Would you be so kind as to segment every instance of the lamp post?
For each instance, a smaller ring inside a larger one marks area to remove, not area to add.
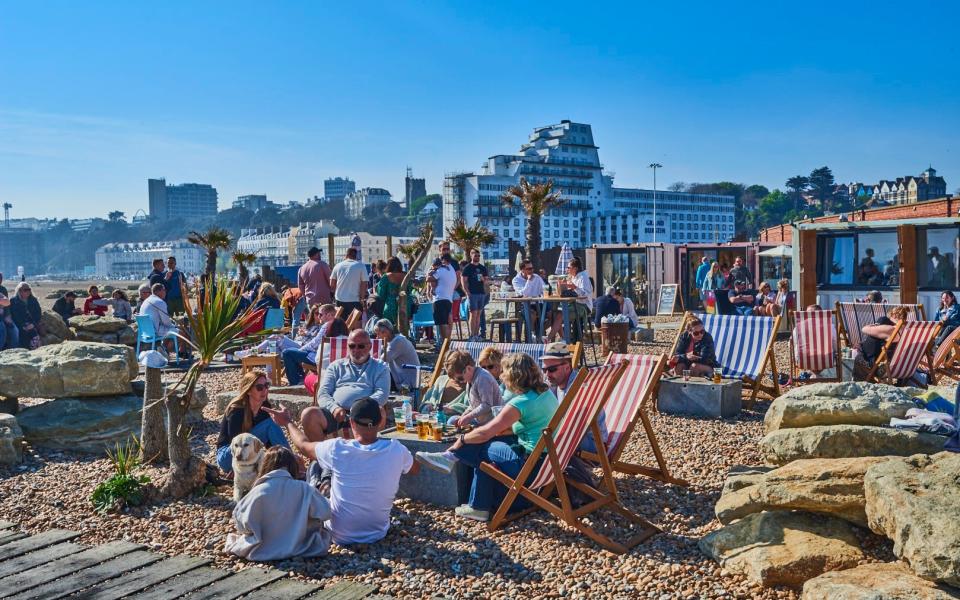
[[[649,168],[653,169],[653,180],[654,186],[653,193],[653,243],[656,243],[657,239],[657,212],[656,195],[657,191],[656,182],[656,170],[663,167],[663,165],[655,162],[649,165]]]

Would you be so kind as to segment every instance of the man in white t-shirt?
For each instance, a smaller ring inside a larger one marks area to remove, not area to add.
[[[414,462],[411,454],[398,440],[377,438],[382,419],[380,405],[372,399],[362,399],[355,402],[350,409],[350,423],[354,439],[337,438],[319,442],[310,442],[293,422],[288,412],[262,407],[281,427],[285,427],[292,443],[303,455],[315,458],[323,470],[331,473],[330,496],[331,519],[325,524],[338,544],[371,543],[378,541],[387,534],[390,523],[390,512],[398,489],[401,474],[417,474],[420,466]]]
[[[438,330],[438,348],[451,334],[451,321],[452,301],[458,281],[456,272],[451,265],[452,257],[448,254],[444,254],[428,273],[428,282],[434,284],[433,318]]]
[[[330,286],[333,290],[335,304],[344,309],[344,318],[350,315],[354,309],[362,311],[364,301],[367,295],[367,274],[365,266],[357,260],[357,249],[352,247],[346,251],[345,259],[334,266],[330,276]]]

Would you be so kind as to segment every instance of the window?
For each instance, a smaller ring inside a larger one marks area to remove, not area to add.
[[[958,279],[958,262],[960,238],[958,234],[960,230],[956,227],[917,229],[917,283],[920,288],[939,290],[948,289],[960,289],[960,279]]]
[[[824,252],[818,254],[818,261],[822,263],[819,272],[821,281],[829,285],[850,285],[854,283],[855,260],[854,255],[854,236],[832,236],[823,239]]]
[[[857,259],[856,284],[864,286],[894,286],[899,285],[899,246],[896,232],[885,232],[881,233],[862,233],[857,236]]]

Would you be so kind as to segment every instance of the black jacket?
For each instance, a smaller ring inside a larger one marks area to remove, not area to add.
[[[620,306],[616,299],[609,295],[604,295],[596,300],[595,305],[595,322],[597,326],[601,326],[601,320],[604,316],[611,315],[617,315],[621,313]]]
[[[693,352],[702,358],[698,362],[702,364],[716,368],[720,366],[716,359],[715,344],[713,339],[709,332],[705,332],[703,336],[699,341],[694,343]],[[693,336],[685,330],[681,335],[677,345],[674,351],[674,355],[684,358]]]
[[[65,322],[69,325],[69,319],[76,314],[75,313],[76,308],[73,302],[66,301],[66,298],[60,297],[55,303],[52,308],[52,310],[62,317]]]
[[[22,300],[19,295],[11,300],[10,311],[15,324],[22,330],[27,323],[31,323],[35,326],[40,325],[41,313],[41,308],[36,298],[31,295],[26,301]]]

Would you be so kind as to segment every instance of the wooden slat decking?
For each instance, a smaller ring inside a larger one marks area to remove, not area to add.
[[[374,586],[347,581],[321,588],[320,584],[304,582],[288,577],[283,571],[253,567],[234,572],[209,567],[210,559],[185,556],[168,557],[146,550],[142,545],[119,541],[91,547],[71,542],[80,535],[74,531],[52,530],[31,536],[19,531],[14,523],[0,521],[0,599],[19,600],[113,600],[117,599],[160,600],[188,597],[192,600],[236,600],[242,598],[254,598],[262,600],[347,600],[382,599],[388,597],[374,594]]]

